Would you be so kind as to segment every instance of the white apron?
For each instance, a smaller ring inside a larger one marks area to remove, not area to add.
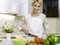
[[[42,36],[43,38],[43,31],[44,33],[43,28],[43,19],[40,17],[43,15],[39,15],[41,16],[33,17],[30,16],[28,21],[29,29],[29,33],[33,34],[41,38]]]

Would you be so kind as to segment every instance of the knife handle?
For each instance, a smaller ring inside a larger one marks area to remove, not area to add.
[[[32,37],[37,37],[37,36],[29,33],[28,35]]]

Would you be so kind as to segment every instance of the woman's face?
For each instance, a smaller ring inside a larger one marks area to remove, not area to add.
[[[31,6],[33,7],[33,11],[37,13],[38,13],[38,12],[40,9],[40,4],[37,2],[36,2]]]

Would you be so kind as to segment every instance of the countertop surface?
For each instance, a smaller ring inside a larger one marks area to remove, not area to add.
[[[9,38],[8,40],[6,37],[2,37],[4,38],[0,39],[0,45],[14,45],[13,41],[11,40],[15,38],[16,37],[12,37],[11,39]],[[33,40],[33,36],[31,39],[28,35],[26,38],[30,41],[32,38]],[[60,45],[60,44],[56,44],[59,45]]]
[[[4,39],[0,39],[3,41],[0,41],[0,45],[13,45],[15,44],[11,41],[13,40],[10,40],[6,39],[8,40]],[[59,45],[60,45],[60,44],[56,44]]]

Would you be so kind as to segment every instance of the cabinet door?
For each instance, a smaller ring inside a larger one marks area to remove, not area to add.
[[[58,0],[43,0],[43,13],[46,14],[47,17],[58,17]]]
[[[14,1],[15,0],[0,0],[0,13],[11,13],[12,12],[12,8]]]

